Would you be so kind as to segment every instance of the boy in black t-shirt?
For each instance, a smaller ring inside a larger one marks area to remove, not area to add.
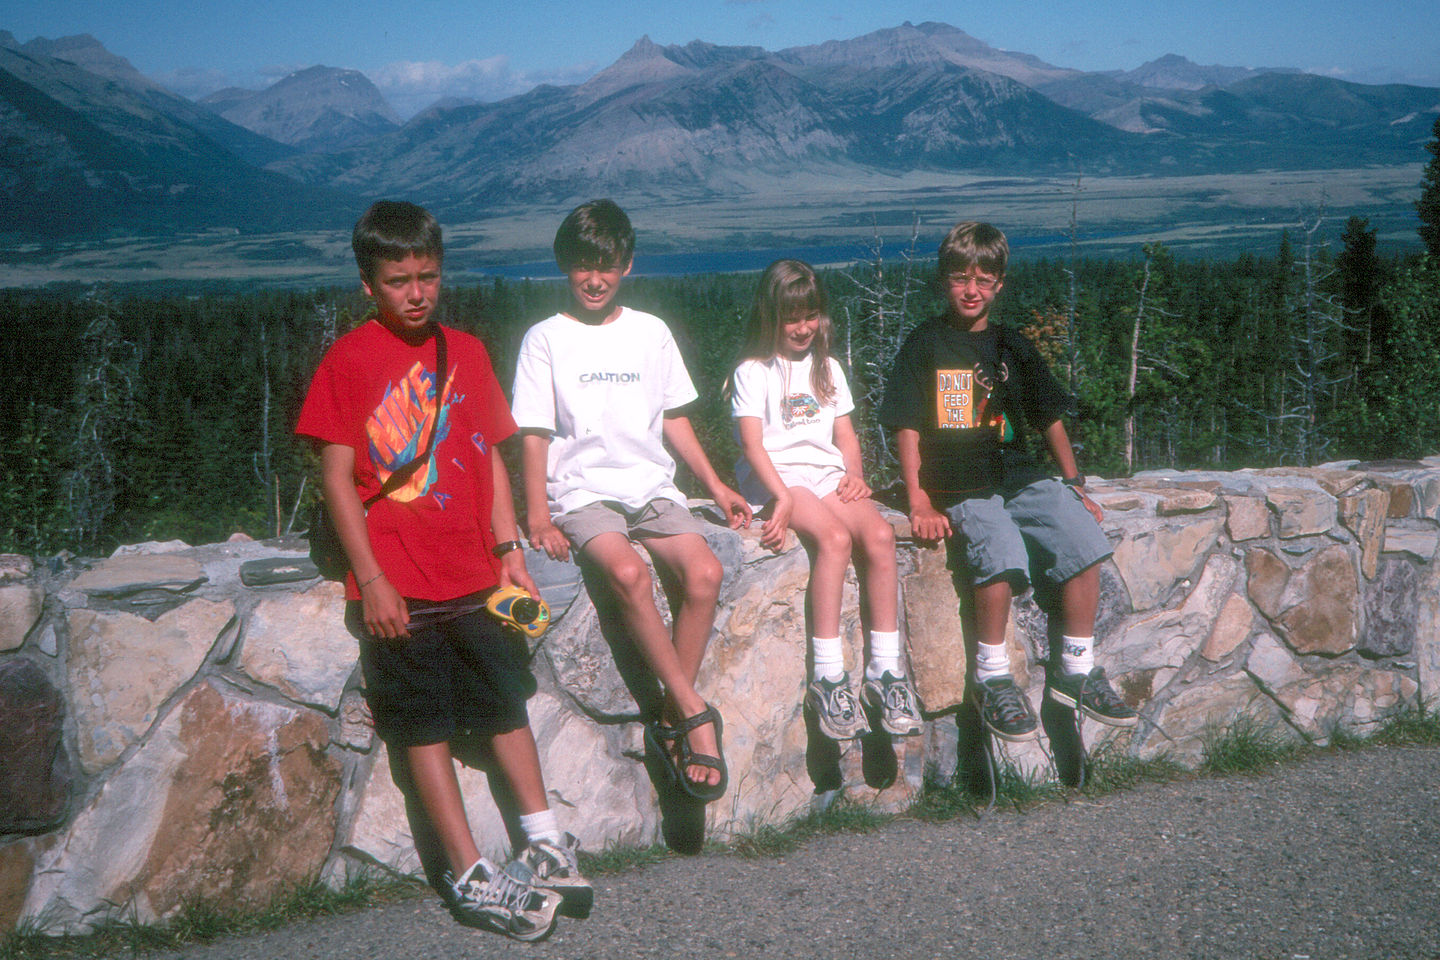
[[[987,223],[963,222],[953,228],[939,247],[939,278],[949,306],[944,316],[919,324],[899,350],[879,416],[895,434],[913,534],[922,539],[962,538],[965,562],[973,579],[978,645],[972,687],[983,723],[994,735],[1013,742],[1036,737],[1039,725],[1030,705],[1012,679],[1004,639],[1012,596],[1035,576],[1044,576],[1059,592],[1064,644],[1047,669],[1046,696],[1102,722],[1123,727],[1135,724],[1137,713],[1118,696],[1094,660],[1093,635],[1099,592],[1098,564],[1113,552],[1099,526],[1102,510],[1088,497],[1061,417],[1070,401],[1033,345],[1014,329],[989,321],[990,310],[1003,285],[1009,246],[1002,232]],[[1043,436],[1063,479],[1006,482],[1002,452],[1017,428],[1017,416]]]

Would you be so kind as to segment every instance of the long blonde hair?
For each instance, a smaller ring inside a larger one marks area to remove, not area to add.
[[[828,299],[823,285],[810,265],[795,259],[781,259],[770,264],[763,273],[753,298],[746,335],[741,349],[740,360],[768,361],[779,355],[784,322],[797,313],[819,313],[819,323],[810,347],[811,365],[810,389],[821,406],[833,400],[836,390],[830,367],[830,345],[832,326],[828,311]]]

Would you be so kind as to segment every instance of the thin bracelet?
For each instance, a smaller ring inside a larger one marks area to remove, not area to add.
[[[381,571],[364,582],[357,584],[357,589],[362,589],[375,581],[385,574]]]

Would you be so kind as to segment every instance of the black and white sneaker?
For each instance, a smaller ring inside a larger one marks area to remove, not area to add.
[[[1081,711],[1084,715],[1103,723],[1115,726],[1134,726],[1139,716],[1111,686],[1102,667],[1096,666],[1088,673],[1060,674],[1047,677],[1047,695],[1054,701],[1064,706]]]
[[[450,881],[451,896],[448,900],[450,911],[458,922],[481,929],[502,933],[516,940],[531,942],[543,939],[553,931],[561,896],[553,891],[536,885],[536,878],[531,868],[519,860],[512,860],[502,869],[482,857],[458,879]]]
[[[563,916],[582,919],[589,916],[593,905],[593,887],[581,873],[578,862],[579,841],[567,831],[558,843],[542,840],[533,842],[519,856],[519,860],[532,870],[537,885],[560,895],[562,901],[558,911]]]
[[[1032,739],[1038,735],[1038,721],[1027,699],[1008,674],[981,681],[977,679],[972,685],[981,719],[987,729],[995,736],[1007,741],[1018,742]]]

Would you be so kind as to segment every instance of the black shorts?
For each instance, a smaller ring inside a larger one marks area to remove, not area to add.
[[[405,747],[447,742],[461,732],[490,737],[528,726],[527,700],[537,691],[526,642],[518,632],[499,623],[481,605],[482,594],[442,602],[406,599],[411,611],[410,637],[393,640],[374,639],[365,632],[358,601],[347,603],[346,625],[359,642],[365,693],[379,736],[390,746]]]

